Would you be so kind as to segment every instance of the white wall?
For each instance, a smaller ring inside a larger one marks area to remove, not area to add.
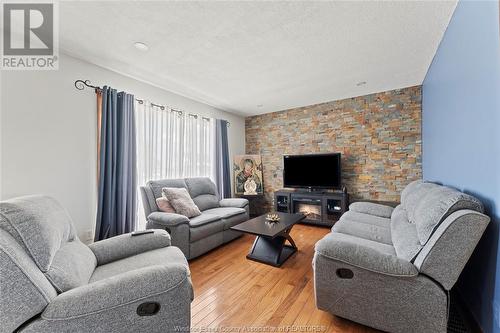
[[[97,196],[96,187],[96,97],[92,90],[79,91],[74,88],[75,79],[88,79],[97,85],[108,85],[119,90],[123,90],[142,98],[201,115],[223,119],[230,121],[229,136],[230,154],[242,154],[245,150],[245,141],[244,118],[183,97],[69,56],[61,54],[59,71],[5,71],[0,74],[1,98],[0,145],[0,196],[2,200],[17,196],[38,193],[51,195],[60,201],[68,210],[82,239],[86,240],[94,226]]]

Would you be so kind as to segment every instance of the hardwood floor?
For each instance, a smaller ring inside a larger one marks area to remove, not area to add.
[[[311,263],[314,251],[314,244],[327,233],[330,229],[304,225],[296,225],[292,230],[291,234],[299,249],[280,269],[245,259],[255,237],[246,235],[207,254],[190,262],[190,266],[195,293],[195,298],[192,304],[192,332],[257,332],[286,331],[286,327],[293,326],[290,332],[379,332],[370,328],[333,316],[328,313],[318,310],[315,306]]]

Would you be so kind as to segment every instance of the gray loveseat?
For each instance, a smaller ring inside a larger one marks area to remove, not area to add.
[[[427,182],[417,181],[408,185],[401,194],[401,204],[394,208],[373,203],[355,203],[350,206],[350,210],[336,223],[331,232],[316,244],[313,262],[316,304],[318,308],[336,315],[388,332],[446,332],[450,289],[452,288],[490,221],[489,217],[483,214],[483,206],[476,198],[450,188]]]
[[[141,193],[148,229],[164,229],[170,233],[173,245],[179,247],[189,260],[194,258],[220,245],[239,237],[241,233],[230,230],[230,227],[245,221],[249,218],[248,200],[240,198],[226,199],[219,200],[215,184],[208,178],[202,177],[198,178],[172,179],[149,181],[146,185],[141,187]],[[185,216],[173,213],[160,212],[156,204],[156,199],[162,197],[162,191],[164,187],[186,188],[191,197],[202,213],[200,216],[189,219]]]
[[[162,230],[155,230],[153,234],[134,236],[126,234],[94,243],[89,246],[84,245],[75,234],[75,230],[67,213],[53,198],[42,196],[29,196],[0,202],[0,332],[174,332],[190,326],[190,304],[193,296],[189,270],[186,259],[179,249],[171,246],[169,234]]]

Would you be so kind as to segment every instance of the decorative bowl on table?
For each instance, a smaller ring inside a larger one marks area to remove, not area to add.
[[[266,215],[266,221],[272,223],[276,223],[280,221],[280,218],[278,214],[276,213],[270,213]]]

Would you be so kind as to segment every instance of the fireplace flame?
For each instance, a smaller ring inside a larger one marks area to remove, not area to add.
[[[300,204],[298,208],[298,210],[299,212],[304,214],[308,217],[311,217],[315,219],[319,219],[321,214],[320,206],[318,205],[304,204]]]

